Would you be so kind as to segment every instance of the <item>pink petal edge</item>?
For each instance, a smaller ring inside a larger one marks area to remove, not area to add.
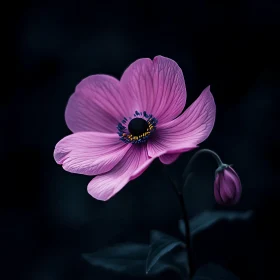
[[[122,158],[132,145],[130,144],[126,144],[119,140],[118,134],[109,134],[94,132],[78,132],[80,133],[75,133],[68,136],[59,141],[55,147],[54,153],[54,157],[57,163],[62,165],[63,168],[67,171],[73,173],[88,175],[95,175],[110,171]]]
[[[97,176],[90,181],[88,185],[88,193],[96,199],[100,200],[105,201],[109,199],[122,189],[128,182],[136,178],[142,174],[148,167],[154,159],[149,158],[147,150],[146,145],[139,146],[133,145],[118,164],[110,171],[106,173]]]
[[[174,153],[172,154],[165,154],[159,157],[159,158],[162,163],[167,165],[172,163],[176,161],[179,157],[182,154],[180,153]]]
[[[116,125],[126,116],[127,118],[127,108],[131,107],[132,98],[124,97],[120,88],[120,82],[113,77],[106,75],[93,75],[84,79],[78,84],[74,93],[69,99],[65,113],[65,118],[67,125],[72,132],[91,131],[109,133],[117,133]]]
[[[184,113],[174,120],[168,123],[158,126],[155,134],[148,143],[148,152],[150,157],[156,157],[164,151],[167,153],[172,153],[176,150],[179,152],[187,151],[191,147],[195,147],[202,142],[208,137],[214,126],[216,110],[214,99],[210,91],[210,86],[208,86],[192,104],[187,109]]]
[[[171,59],[161,56],[156,56],[153,60],[146,58],[139,59],[132,63],[125,71],[120,81],[125,96],[133,95],[135,100],[133,110],[145,111],[149,114],[153,114],[158,120],[160,124],[162,124],[172,120],[180,114],[184,108],[186,101],[186,90],[184,78],[182,71],[176,62]]]

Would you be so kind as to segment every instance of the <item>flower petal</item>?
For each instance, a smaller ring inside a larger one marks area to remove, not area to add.
[[[223,204],[223,200],[220,193],[221,187],[221,181],[224,179],[222,178],[223,174],[222,173],[218,173],[216,176],[214,183],[214,196],[216,200],[219,204]]]
[[[88,186],[88,191],[90,195],[99,200],[105,201],[109,199],[122,189],[129,181],[134,179],[141,175],[148,167],[154,159],[149,158],[146,145],[132,145],[132,146],[119,163],[110,171],[104,174],[99,175],[92,179]]]
[[[127,112],[126,107],[129,107],[127,99],[123,98],[121,94],[119,81],[111,76],[103,75],[92,75],[82,80],[77,86],[74,94],[70,98],[67,105],[65,115],[66,122],[69,128],[72,132],[89,131],[103,132],[108,133],[113,132],[117,132],[116,125],[126,116],[127,118]]]
[[[159,157],[160,161],[164,164],[170,164],[177,160],[178,158],[181,154],[182,153],[172,153],[174,154],[168,153],[170,154],[165,154]]]
[[[234,190],[234,199],[232,203],[235,204],[239,201],[241,196],[242,192],[241,182],[239,177],[236,171],[231,167],[230,166],[228,170],[225,170],[226,174],[227,174],[228,180],[232,185],[232,187]]]
[[[148,143],[148,152],[150,157],[156,157],[164,151],[167,153],[175,153],[175,151],[180,152],[187,151],[191,147],[195,147],[207,138],[212,130],[215,120],[216,108],[214,100],[209,87],[207,87],[195,101],[184,113],[174,120],[158,127],[152,138]]]
[[[62,165],[65,170],[74,173],[89,175],[95,175],[107,172],[111,170],[122,158],[129,149],[132,144],[126,144],[121,141],[120,140],[117,134],[109,134],[94,132],[79,132],[68,136],[59,141],[56,146],[54,152],[54,157],[57,163]]]
[[[139,165],[139,166],[132,174],[129,179],[129,180],[133,180],[135,179],[144,173],[144,172],[149,166],[155,158],[151,158],[149,157],[143,164]]]
[[[151,114],[158,119],[160,125],[172,120],[181,113],[184,108],[186,101],[186,88],[182,71],[176,62],[168,58],[162,56],[158,56],[153,59],[153,61],[147,58],[139,59],[130,65],[125,71],[120,81],[123,90],[125,90],[127,96],[132,94],[134,98],[133,110],[145,111],[149,114]]]

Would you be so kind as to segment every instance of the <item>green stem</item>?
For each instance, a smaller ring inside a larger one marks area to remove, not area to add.
[[[198,151],[192,156],[192,157],[188,163],[183,174],[183,177],[187,177],[184,185],[182,189],[180,190],[170,176],[168,170],[167,171],[168,176],[172,184],[172,186],[178,198],[181,208],[183,216],[185,227],[185,241],[186,249],[188,257],[188,267],[189,277],[192,278],[195,272],[194,268],[193,255],[191,245],[191,236],[190,231],[189,218],[184,199],[183,193],[184,187],[187,183],[189,180],[191,176],[190,170],[192,165],[194,161],[200,154],[204,153],[208,153],[212,155],[215,159],[220,168],[221,167],[225,166],[224,165],[220,158],[214,151],[207,149],[203,149]]]
[[[209,149],[204,149],[197,151],[192,157],[188,163],[186,167],[184,172],[183,173],[183,177],[186,177],[188,174],[190,170],[193,163],[197,157],[203,153],[208,153],[212,155],[215,159],[218,165],[223,165],[223,163],[218,155],[218,154],[213,151]]]
[[[180,194],[180,203],[183,214],[183,217],[185,226],[185,230],[186,234],[185,237],[186,249],[188,256],[188,266],[189,274],[190,278],[192,278],[194,274],[194,268],[193,255],[191,245],[191,240],[190,229],[188,213],[186,208],[184,199],[182,194]]]
[[[194,274],[194,267],[193,256],[191,246],[191,242],[190,229],[188,213],[186,208],[184,199],[183,194],[183,193],[179,191],[175,182],[173,181],[168,172],[167,173],[169,178],[171,182],[172,187],[176,194],[178,198],[180,205],[182,211],[185,228],[185,233],[186,231],[185,238],[185,244],[188,257],[188,272],[191,279]]]

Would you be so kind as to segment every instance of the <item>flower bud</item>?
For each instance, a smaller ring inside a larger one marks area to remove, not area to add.
[[[214,185],[214,195],[217,202],[218,203],[224,205],[231,205],[236,204],[239,200],[241,196],[242,188],[240,180],[238,175],[232,167],[228,165],[224,164],[223,164],[218,167],[216,171],[216,175]]]

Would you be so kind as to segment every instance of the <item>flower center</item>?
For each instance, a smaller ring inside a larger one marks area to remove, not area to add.
[[[131,134],[135,136],[139,136],[148,131],[149,125],[146,120],[145,120],[141,118],[134,118],[129,122],[128,129]]]
[[[134,118],[129,117],[128,119],[124,117],[124,119],[119,123],[117,127],[118,131],[118,135],[120,136],[120,140],[121,140],[126,143],[138,144],[146,142],[152,133],[155,131],[157,122],[158,122],[156,118],[154,118],[151,114],[147,114],[146,111],[142,112],[135,111]],[[127,126],[127,122],[129,122],[128,124]]]

